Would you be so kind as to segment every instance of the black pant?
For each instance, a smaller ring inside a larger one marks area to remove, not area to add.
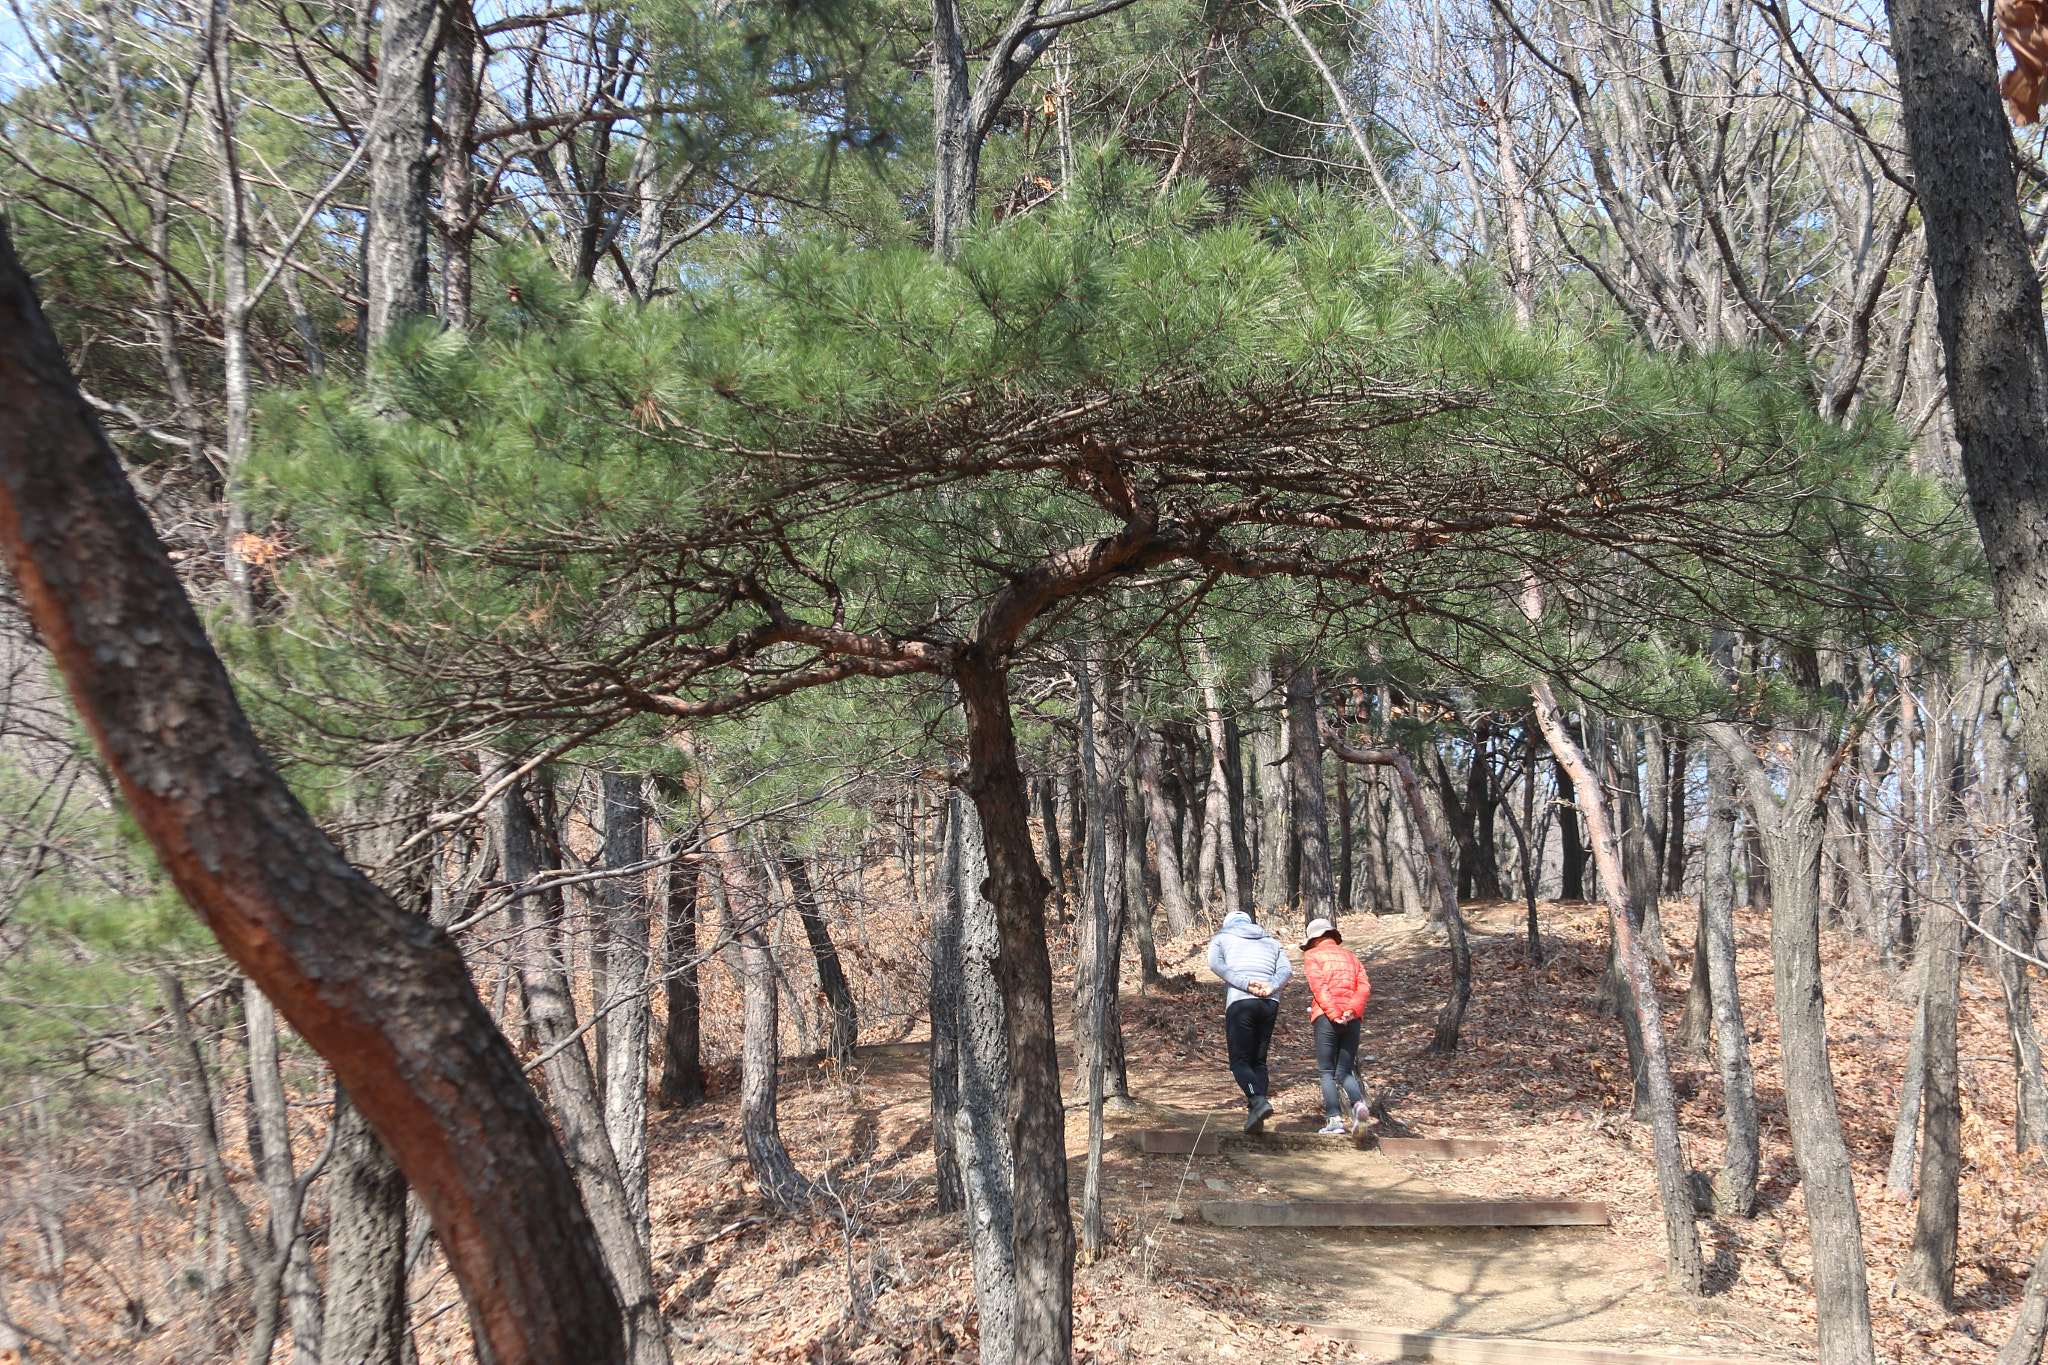
[[[1226,1016],[1226,1038],[1231,1069],[1240,1088],[1249,1096],[1264,1096],[1268,1090],[1267,1055],[1279,1007],[1276,999],[1250,996],[1228,1005]]]
[[[1355,1019],[1339,1026],[1327,1017],[1318,1015],[1312,1023],[1319,1071],[1327,1117],[1341,1117],[1345,1101],[1355,1103],[1364,1099],[1360,1081],[1356,1077],[1355,1066],[1361,1032],[1361,1021]]]

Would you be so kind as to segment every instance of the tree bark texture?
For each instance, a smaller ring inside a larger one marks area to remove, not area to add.
[[[781,861],[814,964],[819,990],[832,1014],[826,1054],[842,1067],[852,1067],[859,1030],[857,1005],[823,915],[807,863],[801,855],[786,852]]]
[[[2035,839],[2048,837],[2048,598],[2048,342],[2028,233],[2019,213],[2011,134],[2000,106],[1996,61],[1983,12],[1967,0],[1887,0],[1902,108],[1945,357],[1948,390],[1969,500],[1982,538],[2013,678]]]
[[[559,888],[511,900],[507,919],[517,950],[527,1014],[543,1047],[545,1077],[570,1164],[602,1249],[604,1269],[622,1304],[627,1358],[635,1365],[667,1365],[666,1336],[653,1283],[648,1247],[641,1239],[634,1211],[619,1174],[590,1060],[580,1039],[567,966],[563,958],[562,893]],[[519,781],[507,785],[491,811],[503,878],[512,887],[534,880],[545,868],[541,831]],[[511,766],[503,756],[486,752],[479,763],[486,782],[504,781]]]
[[[1819,1355],[1822,1365],[1869,1365],[1874,1360],[1865,1259],[1849,1154],[1842,1132],[1827,1042],[1819,933],[1819,867],[1826,822],[1818,799],[1828,758],[1820,737],[1807,730],[1793,733],[1793,769],[1780,798],[1741,730],[1725,722],[1708,722],[1703,729],[1729,759],[1742,783],[1756,827],[1769,852],[1774,904],[1771,917],[1774,983],[1789,1122],[1811,1229],[1816,1299],[1819,1305]]]
[[[1926,1011],[1925,976],[1916,995],[1917,1002],[1902,1080],[1899,1105],[1885,1187],[1888,1197],[1901,1201],[1911,1198],[1915,1187],[1925,1068]]]
[[[741,1127],[744,1150],[763,1197],[780,1210],[794,1210],[806,1204],[811,1193],[809,1182],[798,1173],[780,1136],[778,1116],[779,1024],[778,994],[772,951],[763,928],[758,924],[734,931],[742,962],[743,988],[743,1028],[741,1098]]]
[[[1010,1032],[1000,972],[1003,938],[998,907],[987,896],[990,869],[978,810],[961,796],[953,826],[958,832],[957,879],[951,891],[959,906],[958,1105],[953,1128],[963,1186],[970,1258],[980,1319],[980,1346],[982,1365],[1008,1365],[1015,1345],[1018,1290],[1016,1228],[1010,1117]]]
[[[1703,1266],[1690,1183],[1677,1123],[1677,1107],[1661,1016],[1648,956],[1638,938],[1635,908],[1630,903],[1619,838],[1609,824],[1606,792],[1593,764],[1570,735],[1547,680],[1537,679],[1531,685],[1537,719],[1556,757],[1572,779],[1609,907],[1610,926],[1631,991],[1645,1059],[1657,1174],[1667,1233],[1667,1280],[1674,1291],[1695,1296],[1703,1291]]]
[[[649,1039],[652,1015],[648,987],[651,908],[646,871],[611,876],[599,884],[606,945],[607,992],[593,1006],[606,1011],[598,1026],[606,1043],[603,1050],[605,1125],[640,1245],[651,1246],[648,1210],[647,1117]],[[615,871],[647,862],[647,808],[641,776],[607,772],[600,777],[604,832],[601,856],[604,867]]]
[[[1185,886],[1179,845],[1174,836],[1174,823],[1161,783],[1157,739],[1151,730],[1139,724],[1135,730],[1136,753],[1152,841],[1157,850],[1162,902],[1170,932],[1177,938],[1193,933],[1194,921]]]
[[[2008,1339],[1997,1358],[1996,1365],[2037,1365],[2044,1359],[2044,1347],[2048,1347],[2048,1238],[2044,1240],[2023,1292],[2021,1306]]]
[[[279,1063],[277,1023],[273,1005],[260,990],[245,987],[242,994],[247,1041],[250,1108],[258,1141],[251,1144],[268,1205],[268,1229],[271,1254],[282,1262],[275,1288],[281,1290],[294,1342],[293,1365],[319,1365],[321,1336],[321,1294],[300,1216],[289,1124],[289,1110]]]
[[[1420,831],[1442,902],[1452,959],[1452,997],[1440,1008],[1430,1051],[1451,1053],[1457,1047],[1461,1022],[1471,996],[1470,953],[1449,864],[1421,795],[1420,783],[1406,754],[1398,750],[1357,750],[1345,744],[1333,732],[1325,731],[1324,740],[1339,758],[1353,764],[1390,767],[1397,773],[1417,827]]]
[[[429,264],[434,70],[449,18],[444,0],[388,0],[383,7],[376,71],[376,93],[365,133],[369,140],[365,256],[368,304],[368,343],[373,348],[383,342],[400,321],[430,315]]]
[[[1288,758],[1294,826],[1300,841],[1301,911],[1304,924],[1317,918],[1334,919],[1337,913],[1317,712],[1317,685],[1313,669],[1305,662],[1291,662],[1287,677],[1289,754]]]
[[[2009,949],[1993,944],[1982,949],[1993,957],[2002,992],[2015,1072],[2015,1147],[2021,1154],[2035,1147],[2048,1147],[2048,1076],[2044,1076],[2043,1048],[2033,1021],[2032,980],[2027,963]],[[2002,898],[1993,909],[1993,931],[2002,943],[2041,958],[2036,935],[2028,920],[2027,901],[2015,896]]]
[[[1158,876],[1148,876],[1148,854],[1154,846],[1160,850],[1157,867],[1175,858],[1172,824],[1165,824],[1161,844],[1148,844],[1144,795],[1134,752],[1125,781],[1119,785],[1125,813],[1125,884],[1129,891],[1124,902],[1127,927],[1135,941],[1141,969],[1141,985],[1158,980],[1156,945],[1154,935],[1158,896],[1154,892],[1162,883]]]
[[[995,964],[1004,1009],[1008,1054],[1007,1114],[1014,1175],[1012,1186],[1015,1325],[1011,1359],[1015,1365],[1064,1365],[1072,1353],[1071,1292],[1075,1245],[1068,1195],[1062,1102],[1052,1012],[1052,976],[1043,916],[1046,889],[1032,853],[1004,667],[979,643],[963,648],[953,668],[968,721],[968,766],[962,785],[975,804],[989,869],[981,894],[994,904],[1001,941]]]
[[[1963,923],[1953,906],[1933,903],[1922,949],[1925,959],[1923,1073],[1921,1101],[1922,1135],[1915,1231],[1911,1252],[1900,1278],[1903,1286],[1947,1308],[1952,1308],[1958,1224],[1962,1126],[1957,1037],[1964,940]]]
[[[619,1361],[623,1348],[595,1237],[538,1103],[446,934],[402,910],[345,861],[309,817],[264,755],[162,545],[77,389],[5,233],[0,231],[0,543],[32,621],[65,676],[78,711],[161,863],[228,952],[335,1071],[426,1203],[491,1349],[504,1361]]]
[[[699,869],[695,863],[679,862],[670,866],[663,939],[665,1014],[662,1069],[657,1092],[657,1104],[664,1110],[685,1108],[703,1101],[705,1094],[701,1052],[699,959]]]
[[[405,1266],[406,1183],[398,1168],[345,1092],[337,1091],[333,1121],[337,1130],[328,1196],[328,1273],[321,1348],[323,1365],[400,1365],[408,1325]]]
[[[1710,977],[1716,1058],[1723,1083],[1725,1142],[1722,1168],[1714,1181],[1715,1212],[1745,1217],[1753,1215],[1759,1168],[1759,1122],[1746,1025],[1740,999],[1734,931],[1733,857],[1738,814],[1734,781],[1726,756],[1708,749],[1708,821],[1702,852],[1704,867],[1700,916],[1705,928],[1705,954]]]
[[[1120,964],[1128,895],[1125,852],[1126,831],[1122,776],[1124,756],[1106,681],[1079,656],[1073,666],[1081,699],[1080,734],[1087,828],[1086,865],[1089,880],[1083,892],[1081,950],[1077,955],[1072,1023],[1081,1085],[1087,1085],[1099,1037],[1107,1095],[1128,1100],[1128,1086],[1119,1008]],[[1097,905],[1104,909],[1101,926],[1107,937],[1095,933]],[[1098,998],[1104,1015],[1100,1032],[1095,1027]]]
[[[956,791],[948,795],[950,810],[940,867],[941,895],[933,918],[930,952],[928,1077],[931,1101],[937,1212],[956,1213],[966,1206],[957,1125],[959,1117],[961,1052],[960,1040],[962,889],[961,884],[963,796]]]
[[[1560,762],[1556,767],[1557,789],[1557,810],[1560,835],[1561,869],[1560,900],[1576,900],[1585,899],[1583,877],[1585,850],[1580,831],[1578,809],[1567,795],[1571,790],[1570,778]]]
[[[1258,806],[1257,851],[1255,899],[1260,911],[1268,916],[1289,911],[1290,831],[1287,780],[1284,770],[1286,734],[1282,707],[1283,695],[1270,662],[1260,663],[1251,686],[1251,700],[1255,711],[1263,713],[1253,737],[1254,769]]]

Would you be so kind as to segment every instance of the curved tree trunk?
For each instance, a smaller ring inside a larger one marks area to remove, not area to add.
[[[87,411],[4,230],[0,228],[0,543],[31,619],[66,679],[79,714],[163,866],[227,951],[334,1070],[428,1207],[492,1352],[508,1362],[611,1362],[623,1359],[617,1312],[594,1233],[537,1100],[446,935],[401,909],[350,866],[313,822],[264,754],[174,569],[105,438]]]

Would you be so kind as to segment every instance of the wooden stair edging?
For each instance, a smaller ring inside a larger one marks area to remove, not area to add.
[[[1493,1156],[1502,1151],[1505,1144],[1496,1139],[1474,1138],[1413,1138],[1381,1137],[1376,1142],[1378,1150],[1389,1157],[1409,1157],[1427,1159],[1450,1160]]]
[[[1733,1365],[1762,1365],[1763,1357],[1709,1356],[1676,1352],[1627,1350],[1569,1343],[1498,1337],[1477,1337],[1389,1328],[1310,1323],[1301,1325],[1305,1331],[1366,1348],[1375,1353],[1396,1358],[1443,1362],[1447,1365]]]
[[[1343,1228],[1450,1228],[1604,1226],[1610,1222],[1607,1206],[1599,1202],[1516,1200],[1357,1201],[1220,1201],[1205,1201],[1201,1206],[1202,1221],[1218,1226],[1243,1227]]]
[[[1198,1131],[1175,1129],[1138,1129],[1132,1135],[1138,1150],[1144,1153],[1182,1155],[1217,1155],[1225,1151],[1314,1151],[1339,1150],[1339,1142],[1323,1134],[1275,1133],[1248,1135],[1224,1129]],[[1358,1150],[1377,1150],[1390,1157],[1448,1160],[1492,1156],[1502,1150],[1503,1144],[1496,1139],[1470,1138],[1406,1138],[1384,1137],[1357,1144]]]

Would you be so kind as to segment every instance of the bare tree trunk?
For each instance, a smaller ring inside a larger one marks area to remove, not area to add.
[[[1134,730],[1138,771],[1151,828],[1152,840],[1158,851],[1157,859],[1161,886],[1161,899],[1170,932],[1176,937],[1184,937],[1193,931],[1194,921],[1185,887],[1179,847],[1174,835],[1173,821],[1161,785],[1156,738],[1148,728],[1138,724]]]
[[[1114,774],[1114,766],[1101,751],[1108,729],[1086,660],[1077,655],[1073,663],[1079,701],[1078,721],[1086,796],[1089,811],[1087,863],[1089,874],[1086,903],[1090,930],[1087,956],[1077,967],[1077,996],[1074,1032],[1085,1058],[1088,1134],[1082,1206],[1082,1258],[1091,1264],[1102,1255],[1103,1231],[1101,1176],[1109,1004],[1114,995],[1110,982],[1115,953],[1111,943],[1107,841],[1105,777]]]
[[[1254,878],[1249,826],[1250,815],[1242,765],[1243,742],[1235,716],[1225,718],[1225,773],[1228,798],[1226,827],[1228,836],[1226,890],[1234,896],[1233,907],[1249,915],[1254,913]],[[1234,876],[1234,891],[1230,891],[1227,879]]]
[[[651,1018],[648,984],[651,908],[645,871],[610,877],[599,883],[606,948],[607,988],[603,997],[593,996],[593,1008],[607,1011],[597,1025],[606,1045],[603,1050],[605,1125],[640,1245],[651,1246],[648,1200],[647,1130],[648,1055]],[[612,870],[636,867],[647,861],[647,809],[641,776],[607,772],[601,775],[603,822],[602,866]]]
[[[480,37],[471,0],[448,0],[447,30],[442,60],[444,95],[440,157],[440,223],[442,243],[442,315],[449,328],[466,329],[470,326],[473,282],[472,250],[477,229],[475,154],[475,125],[482,105],[477,58]]]
[[[430,315],[429,262],[434,67],[449,19],[444,0],[390,0],[384,5],[376,70],[376,97],[364,132],[369,141],[365,259],[368,287],[368,340],[372,348],[382,343],[400,321]]]
[[[1689,750],[1689,738],[1681,734],[1672,745],[1668,812],[1666,827],[1664,893],[1672,897],[1683,896],[1686,870],[1686,836],[1687,822],[1686,784]]]
[[[2048,595],[2048,450],[2048,343],[2029,234],[2019,211],[2011,134],[1999,105],[1997,64],[1982,11],[1966,0],[1887,0],[1903,116],[1924,230],[1952,410],[1970,502],[1984,544],[2013,679],[2035,840],[2048,839],[2048,617],[2041,608]]]
[[[1055,905],[1063,904],[1066,873],[1061,844],[1055,778],[1047,775],[1036,783],[1039,796],[1040,818],[1043,830],[1044,870],[1051,888],[1050,896]]]
[[[508,918],[517,944],[527,1012],[543,1045],[543,1069],[569,1161],[604,1255],[604,1266],[623,1306],[627,1357],[635,1365],[667,1365],[666,1335],[653,1283],[648,1248],[640,1238],[638,1218],[621,1179],[588,1055],[581,1042],[567,969],[562,957],[562,902],[559,888],[512,900]],[[514,888],[537,878],[544,865],[541,834],[519,781],[507,784],[492,811],[504,880]],[[481,765],[486,782],[504,782],[511,765],[499,754],[485,753]]]
[[[741,1107],[742,1140],[751,1169],[763,1195],[775,1207],[787,1211],[803,1207],[810,1199],[811,1185],[797,1171],[780,1136],[777,1110],[779,1057],[778,993],[771,950],[760,924],[733,931],[743,964],[743,1025]]]
[[[337,1089],[333,1120],[337,1132],[328,1204],[328,1272],[321,1352],[325,1365],[399,1365],[408,1339],[405,1263],[406,1184],[396,1165],[344,1091]]]
[[[1260,718],[1253,738],[1254,774],[1258,803],[1257,851],[1255,901],[1268,915],[1293,908],[1288,903],[1289,839],[1288,794],[1281,766],[1284,756],[1284,736],[1280,712],[1282,699],[1270,660],[1260,662],[1251,685],[1251,701]]]
[[[1072,1024],[1083,1085],[1095,1059],[1097,1000],[1101,998],[1104,1021],[1099,1037],[1106,1051],[1101,1058],[1107,1094],[1128,1104],[1128,1090],[1118,998],[1127,888],[1124,849],[1125,828],[1118,729],[1109,708],[1109,690],[1078,654],[1072,665],[1080,701],[1080,738],[1088,832],[1082,950],[1077,956]],[[1097,936],[1092,929],[1098,899],[1103,908],[1108,937]]]
[[[1674,963],[1663,939],[1659,901],[1662,871],[1649,816],[1651,803],[1642,778],[1642,741],[1649,727],[1640,722],[1623,720],[1612,723],[1618,731],[1619,775],[1614,794],[1629,900],[1639,908],[1643,921],[1642,942],[1654,963],[1670,971]]]
[[[663,942],[666,1019],[663,1036],[663,1061],[656,1102],[664,1110],[687,1108],[705,1099],[700,1030],[699,937],[699,870],[695,863],[681,862],[670,865]]]
[[[832,1013],[827,1052],[842,1068],[853,1065],[859,1030],[857,1007],[838,953],[826,925],[805,860],[798,854],[785,853],[781,861],[815,966],[819,987]]]
[[[1794,769],[1782,799],[1741,731],[1726,722],[1708,722],[1703,729],[1735,766],[1762,838],[1768,841],[1774,885],[1771,925],[1776,1000],[1790,1125],[1811,1230],[1821,1365],[1870,1365],[1874,1359],[1865,1258],[1849,1153],[1842,1133],[1826,1036],[1824,990],[1820,963],[1818,877],[1825,818],[1816,803],[1829,759],[1820,737],[1806,730],[1794,733]]]
[[[1925,1051],[1927,1020],[1926,983],[1923,960],[1921,985],[1917,993],[1911,1036],[1902,1079],[1900,1100],[1885,1186],[1888,1197],[1902,1202],[1912,1197],[1915,1188],[1918,1148],[1925,1075]]]
[[[962,912],[962,815],[967,800],[955,790],[947,796],[950,808],[940,866],[941,895],[935,908],[931,934],[929,998],[930,1034],[928,1073],[931,1100],[937,1213],[954,1213],[966,1207],[959,1133],[961,1086]]]
[[[1951,1309],[1959,1215],[1959,1182],[1962,1156],[1957,1031],[1962,971],[1963,922],[1952,906],[1932,905],[1923,946],[1926,976],[1922,1007],[1925,1011],[1922,1098],[1922,1152],[1915,1231],[1910,1257],[1900,1276],[1901,1285]]]
[[[1336,913],[1317,710],[1317,688],[1314,672],[1306,662],[1289,661],[1287,665],[1288,729],[1289,741],[1288,770],[1292,783],[1291,802],[1294,825],[1300,839],[1301,909],[1304,924],[1315,919],[1334,919]]]
[[[1585,862],[1585,851],[1580,832],[1577,807],[1566,797],[1571,788],[1563,765],[1559,763],[1557,767],[1557,809],[1560,834],[1561,864],[1561,882],[1559,895],[1561,900],[1576,901],[1584,899],[1583,871]]]
[[[1005,1114],[1010,1093],[1009,1032],[999,968],[1002,940],[997,907],[983,893],[990,870],[975,804],[961,796],[948,829],[957,832],[957,877],[951,893],[959,907],[960,938],[958,1107],[954,1123],[975,1292],[980,1314],[980,1349],[983,1365],[1009,1365],[1015,1344],[1018,1280],[1010,1129]]]
[[[1452,960],[1452,996],[1440,1010],[1429,1052],[1452,1052],[1457,1046],[1463,1015],[1470,1001],[1471,983],[1469,948],[1449,865],[1421,796],[1420,784],[1407,755],[1398,750],[1357,750],[1347,745],[1333,732],[1325,730],[1323,737],[1334,755],[1351,764],[1390,767],[1397,773],[1435,875],[1449,937]]]
[[[979,646],[964,652],[954,667],[968,721],[968,767],[961,786],[974,801],[989,869],[983,892],[994,904],[1001,948],[994,960],[1001,993],[1008,1051],[1007,1103],[1012,1171],[1015,1331],[1010,1358],[1014,1365],[1062,1365],[1071,1354],[1074,1235],[1067,1188],[1064,1108],[1061,1099],[1052,1010],[1052,976],[1043,918],[1045,891],[1032,852],[1004,669]],[[963,935],[966,952],[985,951],[977,937]]]
[[[2048,1239],[2044,1239],[2042,1247],[2023,1292],[2020,1309],[2007,1342],[1997,1358],[1996,1365],[2037,1365],[2044,1359],[2044,1346],[2048,1346]]]
[[[1337,870],[1336,908],[1339,915],[1350,914],[1354,905],[1353,815],[1347,767],[1340,765],[1335,774],[1339,847]]]
[[[286,1318],[293,1334],[293,1365],[317,1365],[321,1358],[321,1292],[298,1215],[288,1106],[279,1065],[277,1023],[271,1002],[256,987],[246,985],[241,994],[248,1041],[248,1077],[255,1130],[260,1140],[253,1152],[268,1203],[271,1254],[283,1260],[279,1285],[285,1297]]]
[[[1141,971],[1141,985],[1159,980],[1155,939],[1155,887],[1161,880],[1148,878],[1145,803],[1135,753],[1121,790],[1125,811],[1125,911],[1128,928],[1136,939]],[[1156,863],[1160,867],[1175,857],[1171,822],[1164,824]]]
[[[1570,735],[1547,680],[1539,678],[1531,683],[1537,718],[1554,754],[1573,779],[1607,899],[1611,929],[1633,996],[1634,1012],[1642,1040],[1657,1172],[1667,1236],[1667,1281],[1675,1291],[1691,1295],[1702,1293],[1704,1272],[1690,1182],[1679,1133],[1670,1062],[1648,956],[1636,936],[1635,907],[1630,904],[1628,877],[1622,865],[1620,840],[1608,824],[1607,796],[1595,767]],[[1528,608],[1532,620],[1540,615],[1540,608]]]
[[[1759,1167],[1759,1124],[1746,1026],[1741,1005],[1734,932],[1733,863],[1737,810],[1734,780],[1725,756],[1710,747],[1707,756],[1709,786],[1700,917],[1706,932],[1704,951],[1710,976],[1716,1055],[1723,1083],[1726,1140],[1722,1168],[1714,1181],[1715,1212],[1745,1217],[1753,1214]]]
[[[2015,1147],[2022,1154],[2034,1147],[2048,1147],[2048,1078],[2044,1078],[2043,1049],[2034,1025],[2031,980],[2028,965],[2011,948],[2038,957],[2042,955],[2028,913],[2033,899],[2030,884],[2025,895],[2002,896],[1993,909],[1994,934],[2012,948],[1990,945],[2002,991],[2015,1071]]]

